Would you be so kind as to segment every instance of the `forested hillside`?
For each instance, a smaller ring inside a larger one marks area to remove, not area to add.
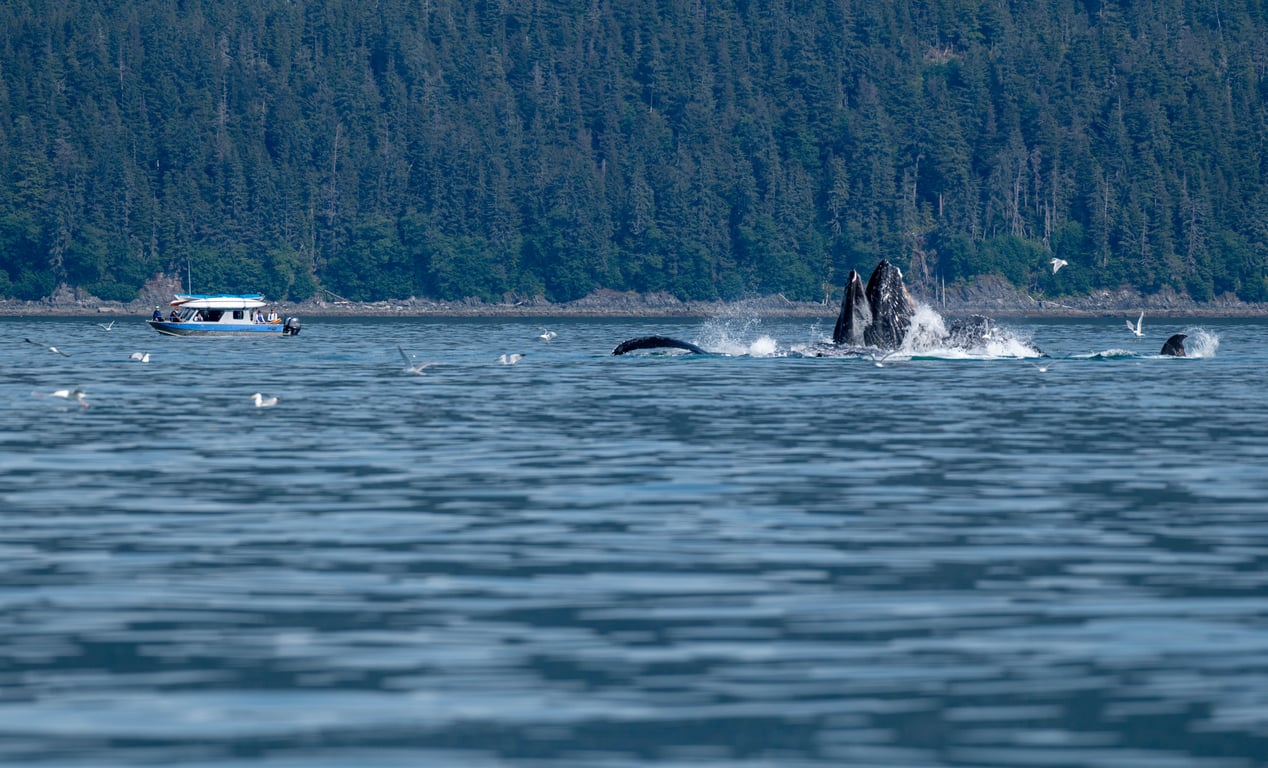
[[[919,288],[999,273],[1031,293],[1053,296],[1131,285],[1148,294],[1169,286],[1200,300],[1231,292],[1245,300],[1268,301],[1268,0],[350,0],[9,0],[0,14],[0,296],[43,298],[64,282],[107,299],[129,300],[156,274],[190,275],[195,290],[260,290],[275,298],[305,299],[322,289],[355,300],[408,297],[571,300],[598,288],[670,292],[682,298],[733,298],[755,293],[815,300],[838,293],[847,271],[891,257]],[[1071,264],[1053,275],[1053,255]]]

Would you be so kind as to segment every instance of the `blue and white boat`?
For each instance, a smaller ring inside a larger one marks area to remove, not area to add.
[[[169,303],[171,310],[169,314],[160,318],[158,308],[149,323],[161,335],[179,336],[294,336],[300,332],[300,320],[295,317],[288,317],[284,320],[274,312],[265,315],[262,309],[268,305],[260,294],[233,295],[229,294],[176,294],[173,301]]]

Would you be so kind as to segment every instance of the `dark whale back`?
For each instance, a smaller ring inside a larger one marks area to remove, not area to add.
[[[866,290],[866,296],[872,320],[864,332],[865,344],[883,349],[895,349],[900,346],[908,330],[915,307],[905,287],[901,271],[886,260],[882,260],[871,275]]]
[[[1184,341],[1188,336],[1185,334],[1174,334],[1165,342],[1160,352],[1161,355],[1182,357],[1186,356],[1186,351]]]
[[[621,343],[613,350],[612,355],[621,355],[638,350],[664,348],[674,348],[681,349],[698,354],[708,354],[705,350],[691,343],[660,335],[653,335],[630,339]]]
[[[855,270],[851,270],[845,287],[841,311],[834,329],[833,340],[834,344],[848,344],[854,346],[864,345],[864,331],[872,323],[872,317],[860,276]]]

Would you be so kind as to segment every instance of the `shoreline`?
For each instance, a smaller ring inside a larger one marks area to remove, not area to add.
[[[557,304],[540,299],[512,304],[477,301],[437,301],[422,299],[371,302],[315,301],[271,303],[282,316],[295,315],[301,319],[321,317],[520,318],[709,318],[742,315],[746,316],[833,319],[840,313],[838,302],[794,302],[780,295],[731,301],[683,301],[661,294],[646,295],[601,291],[576,301]],[[1177,295],[1140,296],[1128,291],[1098,293],[1084,297],[1064,297],[1061,301],[1038,299],[1022,293],[993,291],[981,292],[961,291],[943,301],[932,301],[930,297],[914,296],[916,302],[926,304],[949,318],[978,314],[996,318],[1033,318],[1037,319],[1116,318],[1143,312],[1150,317],[1179,319],[1268,317],[1268,304],[1253,304],[1227,298],[1201,304]],[[62,297],[37,301],[0,300],[0,317],[63,317],[138,316],[148,320],[154,304],[166,305],[166,299],[145,298],[126,303],[104,301],[91,297]]]

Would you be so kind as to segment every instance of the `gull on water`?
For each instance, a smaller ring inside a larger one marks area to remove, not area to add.
[[[1134,326],[1130,320],[1125,321],[1128,328],[1136,337],[1143,337],[1143,310]]]
[[[105,331],[111,331],[116,321],[111,320],[108,324],[98,323],[96,324]]]
[[[1050,262],[1052,266],[1053,275],[1055,274],[1064,266],[1068,265],[1068,261],[1058,258],[1053,257]]]
[[[423,375],[423,371],[430,366],[439,364],[432,361],[415,363],[412,357],[404,351],[402,347],[398,346],[398,350],[405,361],[407,366],[404,370],[405,373],[416,375]]]
[[[894,354],[896,350],[890,350],[883,354],[869,353],[869,356],[875,366],[879,368],[884,367],[884,361]]]
[[[511,354],[502,354],[497,360],[504,365],[516,365],[525,355],[518,353],[513,353]]]
[[[28,338],[24,338],[24,341],[33,345],[42,347],[51,352],[64,356],[69,357],[70,355],[55,346],[48,345],[44,343],[32,340]]]
[[[1032,364],[1036,368],[1038,372],[1043,373],[1047,373],[1051,369],[1052,363],[1050,362],[1046,362],[1041,364]]]
[[[129,357],[130,360],[136,360],[145,363],[150,362],[150,353],[148,352],[143,353],[139,352],[132,352]]]
[[[76,387],[72,389],[61,389],[48,393],[47,396],[61,398],[69,400],[76,400],[81,407],[89,407],[89,403],[86,400],[86,395],[81,388]]]
[[[265,398],[262,393],[257,392],[251,396],[256,407],[271,407],[277,405],[279,401],[277,396]]]
[[[547,342],[548,342],[557,337],[557,333],[553,331],[544,328],[542,329],[543,333],[537,337]]]

